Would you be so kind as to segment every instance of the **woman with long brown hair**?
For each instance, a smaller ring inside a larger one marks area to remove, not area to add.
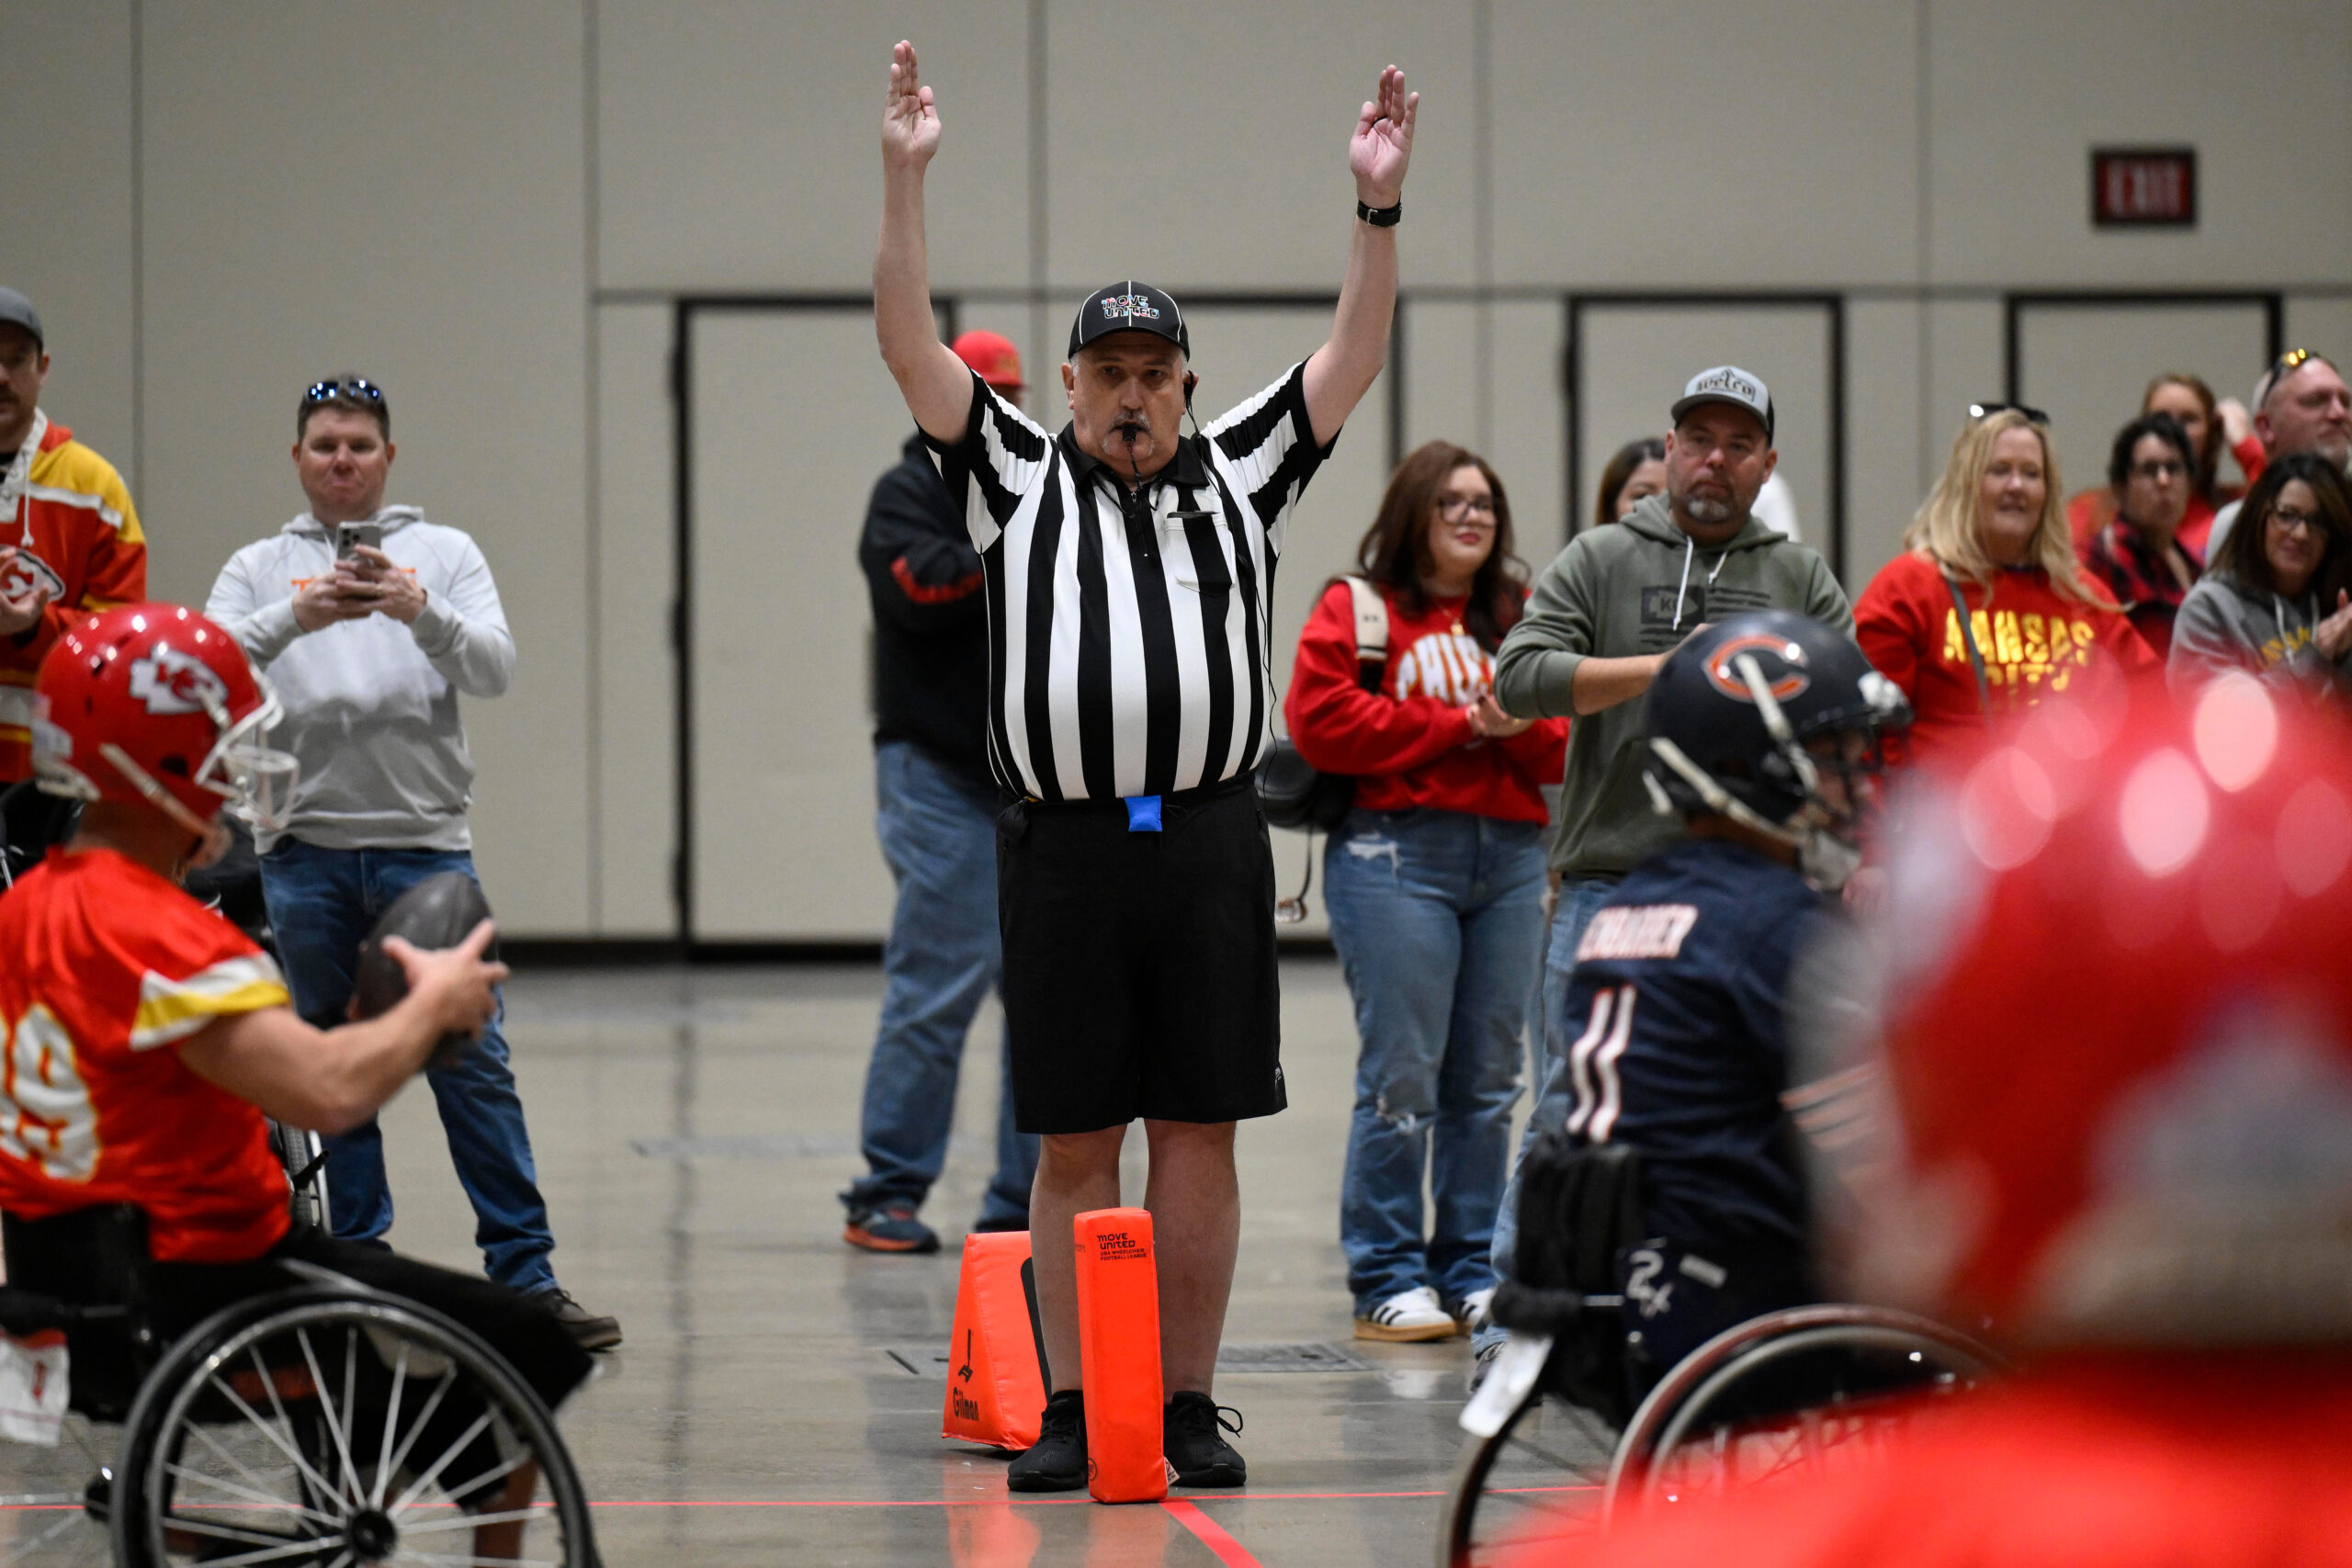
[[[1510,717],[1492,698],[1493,653],[1522,611],[1526,573],[1513,555],[1510,505],[1500,479],[1482,457],[1449,442],[1429,442],[1398,466],[1357,558],[1386,626],[1385,658],[1362,660],[1356,586],[1342,579],[1324,592],[1303,633],[1284,710],[1291,739],[1306,762],[1357,780],[1354,807],[1327,844],[1326,884],[1332,933],[1353,999],[1362,1043],[1340,1215],[1358,1337],[1385,1340],[1442,1339],[1481,1314],[1494,1282],[1487,1256],[1509,1161],[1510,1111],[1520,1088],[1525,1027],[1538,976],[1544,931],[1545,784],[1561,777],[1567,722]],[[1424,1229],[1423,1181],[1433,1186],[1434,1224]]]
[[[2166,675],[2176,688],[2192,686],[2233,670],[2245,671],[2275,685],[2342,699],[2352,698],[2352,490],[2338,468],[2318,454],[2301,453],[2278,457],[2247,493],[2240,515],[2243,525],[2227,532],[2209,569],[2179,606]]]

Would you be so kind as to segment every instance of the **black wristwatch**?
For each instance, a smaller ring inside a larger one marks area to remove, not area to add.
[[[1359,220],[1374,227],[1394,227],[1399,223],[1402,210],[1401,202],[1384,209],[1373,209],[1360,199],[1356,208],[1356,215]]]

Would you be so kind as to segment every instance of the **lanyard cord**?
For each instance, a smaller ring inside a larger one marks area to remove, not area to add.
[[[1978,644],[1973,635],[1971,615],[1958,581],[1947,575],[1944,579],[1954,607],[1960,630],[1973,671],[1983,713],[1989,718],[1993,709],[1986,668]],[[1988,592],[1987,607],[1989,613],[1990,596]]]

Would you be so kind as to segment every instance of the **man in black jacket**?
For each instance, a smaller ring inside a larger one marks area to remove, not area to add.
[[[1001,974],[995,842],[997,795],[985,755],[988,656],[981,562],[919,433],[907,441],[903,459],[876,481],[858,550],[873,604],[878,832],[899,891],[885,961],[887,989],[863,1100],[861,1139],[869,1172],[840,1195],[849,1212],[843,1236],[852,1245],[881,1252],[935,1252],[940,1238],[917,1214],[945,1158],[961,1055],[972,1019]],[[996,1167],[975,1229],[1025,1230],[1038,1141],[1015,1131],[1009,1072],[1000,1096]],[[991,387],[1018,403],[1023,391],[1018,352],[1005,337],[978,330],[961,334],[951,346]]]

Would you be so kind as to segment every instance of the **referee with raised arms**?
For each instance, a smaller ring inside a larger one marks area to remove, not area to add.
[[[998,822],[1000,908],[1017,1123],[1043,1139],[1031,1205],[1037,1290],[1053,1382],[1038,1443],[1011,1466],[1013,1490],[1074,1490],[1087,1482],[1071,1219],[1119,1202],[1119,1153],[1128,1122],[1145,1119],[1160,1295],[1166,1452],[1179,1485],[1239,1486],[1247,1475],[1209,1393],[1238,1243],[1235,1122],[1283,1110],[1272,863],[1252,777],[1272,739],[1269,603],[1286,525],[1301,493],[1384,365],[1396,288],[1396,233],[1418,102],[1391,66],[1361,112],[1348,152],[1359,205],[1331,337],[1306,360],[1225,415],[1181,434],[1195,382],[1182,310],[1166,293],[1130,277],[1097,291],[1080,306],[1061,370],[1071,422],[1054,436],[995,394],[941,342],[930,307],[922,186],[943,127],[910,44],[895,47],[883,129],[884,208],[873,283],[879,347],[959,504],[983,563],[990,634],[989,754],[1007,805]]]

